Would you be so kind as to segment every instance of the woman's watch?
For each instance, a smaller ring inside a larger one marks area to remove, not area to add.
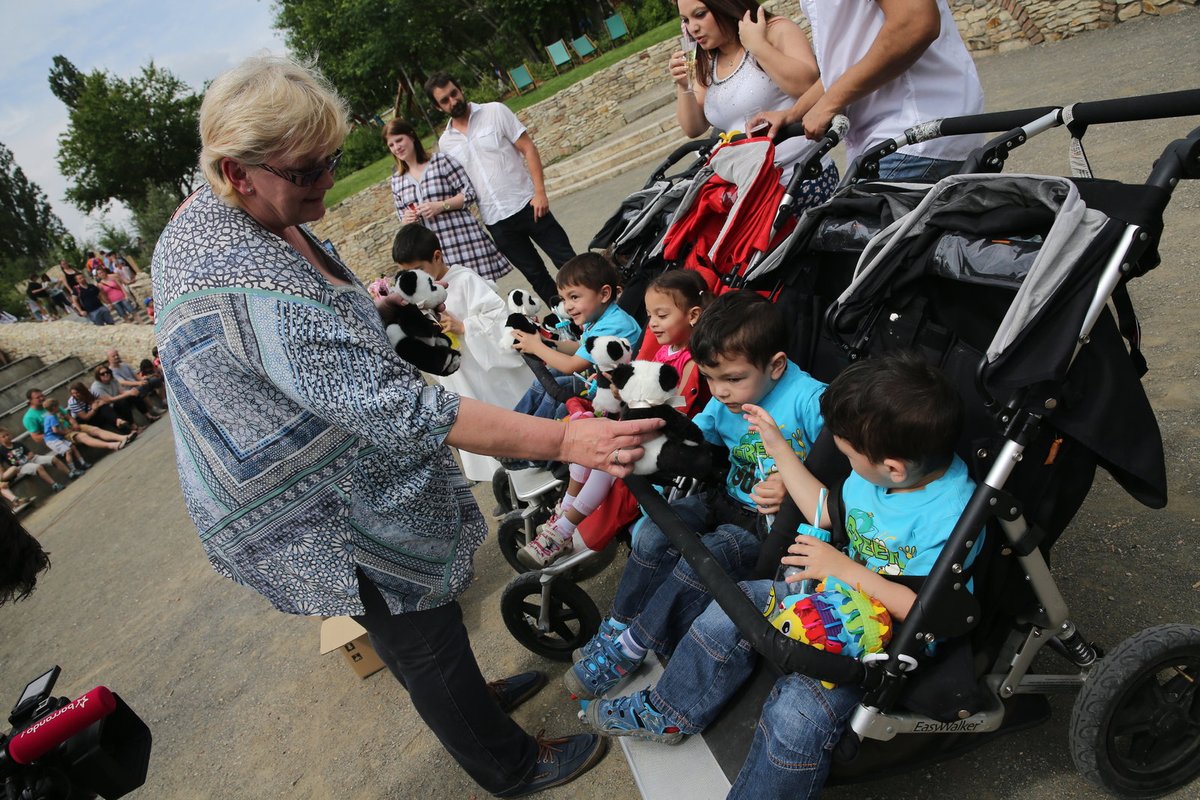
[[[444,211],[450,211],[451,207],[450,203],[447,199],[445,202],[444,200],[442,206]]]

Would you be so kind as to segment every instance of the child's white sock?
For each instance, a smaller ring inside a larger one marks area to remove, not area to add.
[[[552,526],[557,532],[562,540],[566,540],[572,538],[577,526],[568,519],[564,510],[563,514],[555,519]]]
[[[635,660],[641,660],[647,654],[647,648],[639,643],[634,636],[632,629],[626,628],[621,634],[617,640],[617,645],[626,656]]]
[[[573,507],[575,501],[577,496],[569,493],[565,493],[560,502],[558,508],[560,517]]]

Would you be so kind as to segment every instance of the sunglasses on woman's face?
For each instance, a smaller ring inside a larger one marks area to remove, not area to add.
[[[342,150],[338,150],[326,159],[323,164],[308,170],[296,171],[276,168],[264,163],[256,166],[268,172],[303,188],[309,187],[321,179],[327,170],[331,174],[335,174],[343,154]]]

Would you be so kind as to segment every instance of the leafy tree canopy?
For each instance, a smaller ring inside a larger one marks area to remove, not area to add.
[[[370,115],[392,104],[400,77],[407,74],[419,96],[424,79],[438,70],[450,71],[470,86],[499,69],[546,58],[543,45],[564,37],[576,36],[604,13],[599,0],[446,0],[439,4],[407,0],[385,3],[369,0],[277,0],[276,27],[283,32],[290,49],[301,56],[318,59],[320,68],[356,112]]]
[[[51,208],[42,190],[27,178],[23,171],[16,163],[10,150],[0,143],[0,306],[15,313],[24,313],[22,289],[30,271],[44,271],[45,263],[64,248],[73,245],[73,241]]]
[[[152,186],[170,187],[181,200],[193,188],[200,145],[197,117],[201,98],[173,74],[150,63],[138,75],[127,81],[99,70],[83,74],[63,56],[56,56],[49,77],[52,92],[70,108],[68,130],[59,137],[58,163],[61,173],[73,182],[66,194],[69,201],[85,212],[104,208],[115,199],[134,209],[144,202]]]

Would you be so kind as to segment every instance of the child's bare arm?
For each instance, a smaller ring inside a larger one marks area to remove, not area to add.
[[[591,366],[590,362],[574,353],[579,344],[575,342],[562,343],[563,349],[558,349],[549,345],[537,334],[533,334],[520,331],[513,331],[513,336],[517,343],[513,346],[517,351],[541,358],[548,366],[568,375],[572,373],[582,371]]]
[[[809,509],[815,508],[819,494],[824,485],[811,474],[783,436],[773,418],[761,407],[751,404],[743,404],[744,418],[751,423],[751,430],[757,430],[767,452],[771,456],[789,494],[801,510],[808,514],[812,513]],[[822,510],[821,520],[814,520],[812,524],[825,528],[829,528],[830,520],[827,510]]]
[[[800,535],[789,548],[789,554],[781,559],[782,564],[801,567],[803,571],[789,577],[789,583],[811,578],[819,581],[831,575],[878,599],[895,620],[904,620],[916,599],[916,593],[905,586],[890,580],[855,561],[839,549],[812,536]]]

